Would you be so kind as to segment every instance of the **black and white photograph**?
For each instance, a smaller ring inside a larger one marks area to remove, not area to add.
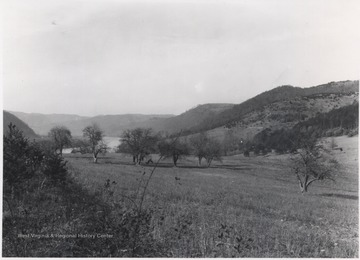
[[[360,0],[36,0],[2,0],[1,4],[0,55],[0,75],[2,114],[2,147],[1,152],[2,196],[1,257],[94,258],[359,258],[359,159],[358,148],[360,56]]]

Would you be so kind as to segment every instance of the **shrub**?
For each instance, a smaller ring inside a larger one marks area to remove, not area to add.
[[[14,124],[10,124],[8,133],[4,137],[4,143],[3,147],[4,151],[4,169],[3,173],[4,183],[4,196],[10,195],[11,192],[13,197],[15,191],[21,191],[25,188],[23,184],[28,180],[32,178],[36,173],[40,166],[43,158],[43,154],[39,148],[30,144],[28,140],[24,137],[22,131],[18,130]]]
[[[340,128],[335,130],[334,129],[333,134],[335,136],[341,136],[343,133],[343,129]]]
[[[358,135],[358,129],[356,129],[349,131],[348,136],[348,137],[352,137],[356,135]]]
[[[59,184],[64,184],[66,180],[67,174],[66,163],[67,163],[61,156],[57,154],[52,153],[45,156],[44,159],[43,170],[42,168],[43,173],[54,185]]]

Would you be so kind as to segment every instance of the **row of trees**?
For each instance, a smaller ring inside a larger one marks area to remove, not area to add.
[[[182,137],[173,137],[163,136],[159,133],[155,133],[149,128],[138,128],[124,131],[121,137],[121,143],[118,147],[117,152],[131,154],[135,164],[139,164],[146,160],[151,161],[150,153],[158,153],[161,158],[171,158],[175,167],[183,156],[192,155],[197,157],[199,167],[205,158],[206,164],[209,168],[213,160],[222,161],[221,156],[225,146],[229,149],[239,149],[239,146],[245,149],[244,155],[248,156],[250,150],[262,149],[265,151],[266,147],[259,148],[259,143],[255,146],[249,147],[250,143],[248,142],[244,144],[242,140],[238,139],[230,132],[225,137],[223,143],[209,137],[206,133],[202,133],[191,136],[189,139]],[[313,182],[327,179],[334,180],[333,177],[334,170],[338,167],[338,163],[332,159],[326,159],[326,152],[323,147],[319,145],[315,136],[310,136],[300,132],[295,135],[289,135],[289,132],[278,130],[275,135],[269,131],[265,131],[254,139],[261,144],[275,146],[283,151],[289,147],[297,152],[291,155],[292,165],[292,171],[295,175],[299,183],[300,189],[304,193]],[[83,132],[85,152],[92,153],[95,164],[99,153],[106,152],[107,147],[103,140],[103,131],[95,124],[84,128]],[[63,147],[72,143],[71,132],[63,127],[56,127],[49,132],[49,136],[52,137],[56,151],[61,155]],[[274,137],[269,140],[269,136]]]
[[[162,134],[156,134],[149,128],[138,128],[130,130],[126,130],[122,135],[121,143],[118,148],[117,152],[131,154],[133,157],[133,162],[139,164],[146,159],[151,160],[148,156],[152,153],[159,153],[162,158],[171,158],[175,166],[177,166],[178,161],[184,156],[192,154],[198,158],[198,165],[200,166],[203,159],[205,159],[208,167],[214,159],[221,161],[221,144],[217,140],[210,138],[206,133],[202,133],[192,136],[187,142],[187,138],[179,137],[160,136]]]
[[[83,135],[84,139],[73,139],[71,133],[69,129],[63,126],[57,126],[51,129],[48,135],[51,139],[50,144],[45,144],[48,148],[53,150],[61,156],[64,148],[73,146],[74,147],[78,147],[82,153],[91,153],[93,156],[94,163],[97,163],[98,155],[102,153],[106,153],[108,146],[103,142],[104,133],[97,124],[93,124],[88,126],[83,129]]]
[[[192,154],[198,158],[198,165],[202,165],[202,160],[205,159],[207,167],[211,165],[212,161],[216,160],[221,161],[223,147],[221,143],[215,139],[210,138],[206,133],[202,133],[192,136],[188,142],[186,138],[163,136],[159,133],[155,133],[149,128],[138,128],[124,131],[121,137],[121,143],[118,148],[118,152],[131,154],[133,158],[133,163],[139,164],[147,160],[147,162],[151,161],[150,153],[159,153],[162,158],[171,158],[176,167],[178,162],[183,156]],[[83,129],[83,135],[84,139],[73,139],[70,130],[62,126],[53,127],[48,134],[52,141],[50,145],[55,152],[62,155],[63,149],[70,146],[77,147],[83,153],[91,153],[95,164],[99,154],[104,153],[109,149],[103,140],[104,134],[98,125],[93,124]]]
[[[232,132],[228,132],[222,143],[209,137],[206,133],[201,133],[188,138],[163,136],[159,133],[155,133],[149,128],[138,128],[124,131],[121,137],[121,143],[118,147],[117,152],[131,154],[135,164],[139,164],[146,160],[151,161],[150,153],[158,153],[161,158],[171,158],[175,167],[179,160],[183,157],[191,154],[197,157],[199,167],[205,158],[206,164],[209,168],[213,160],[222,161],[221,156],[225,146],[229,150],[242,148],[245,150],[244,155],[248,156],[250,150],[262,149],[266,150],[265,146],[261,148],[258,143],[249,148],[250,142],[244,143],[241,139],[237,139]],[[295,175],[298,181],[302,193],[307,192],[308,188],[313,182],[327,179],[334,180],[334,172],[338,167],[338,163],[332,158],[326,158],[326,151],[318,142],[316,137],[301,133],[297,133],[297,135],[289,135],[289,132],[280,130],[275,134],[268,130],[263,132],[255,138],[255,142],[273,146],[284,151],[289,147],[297,152],[291,154],[292,166],[292,171]],[[103,131],[95,124],[84,128],[83,133],[85,140],[81,140],[83,152],[93,154],[94,161],[96,164],[98,154],[106,152],[107,147],[103,140]],[[55,154],[62,155],[62,149],[68,145],[76,143],[72,138],[69,130],[63,127],[55,127],[48,133],[54,142]],[[5,178],[10,185],[18,180],[13,179],[16,175],[6,175]],[[32,160],[36,160],[37,156],[36,150],[30,151]],[[25,175],[29,175],[26,171],[22,171]],[[274,137],[271,139],[267,138],[270,136]],[[268,143],[269,139],[273,141]]]

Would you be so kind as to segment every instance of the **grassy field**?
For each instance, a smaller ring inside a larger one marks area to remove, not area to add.
[[[209,168],[197,168],[195,158],[189,157],[181,161],[178,168],[174,168],[169,160],[161,161],[150,182],[144,201],[144,207],[152,210],[151,229],[153,238],[166,246],[169,256],[178,257],[358,257],[358,137],[335,137],[338,147],[342,147],[344,151],[334,150],[333,153],[343,166],[336,174],[336,183],[330,182],[314,183],[307,194],[302,196],[295,177],[290,171],[288,155],[272,155],[246,158],[241,155],[225,157],[222,163],[216,162]],[[143,180],[150,174],[153,166],[133,166],[130,157],[120,154],[109,154],[99,159],[99,164],[93,164],[90,156],[70,154],[66,156],[70,171],[76,180],[91,192],[95,192],[104,188],[105,183],[110,179],[110,189],[114,195],[110,197],[104,195],[104,199],[116,201],[129,208],[134,204],[137,192],[144,184]]]

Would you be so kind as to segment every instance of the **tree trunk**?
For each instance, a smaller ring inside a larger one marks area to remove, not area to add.
[[[198,160],[198,166],[201,166],[202,157],[199,157]]]
[[[177,163],[178,157],[175,155],[173,155],[173,162],[175,167],[177,167]]]
[[[97,163],[97,159],[98,159],[96,155],[93,155],[93,162],[96,163]]]
[[[306,175],[304,180],[302,184],[301,182],[301,190],[302,194],[306,193],[308,189],[308,183],[309,185],[308,181],[309,177],[310,176]]]
[[[302,193],[303,194],[307,192],[308,185],[304,184],[302,187],[301,191]]]

